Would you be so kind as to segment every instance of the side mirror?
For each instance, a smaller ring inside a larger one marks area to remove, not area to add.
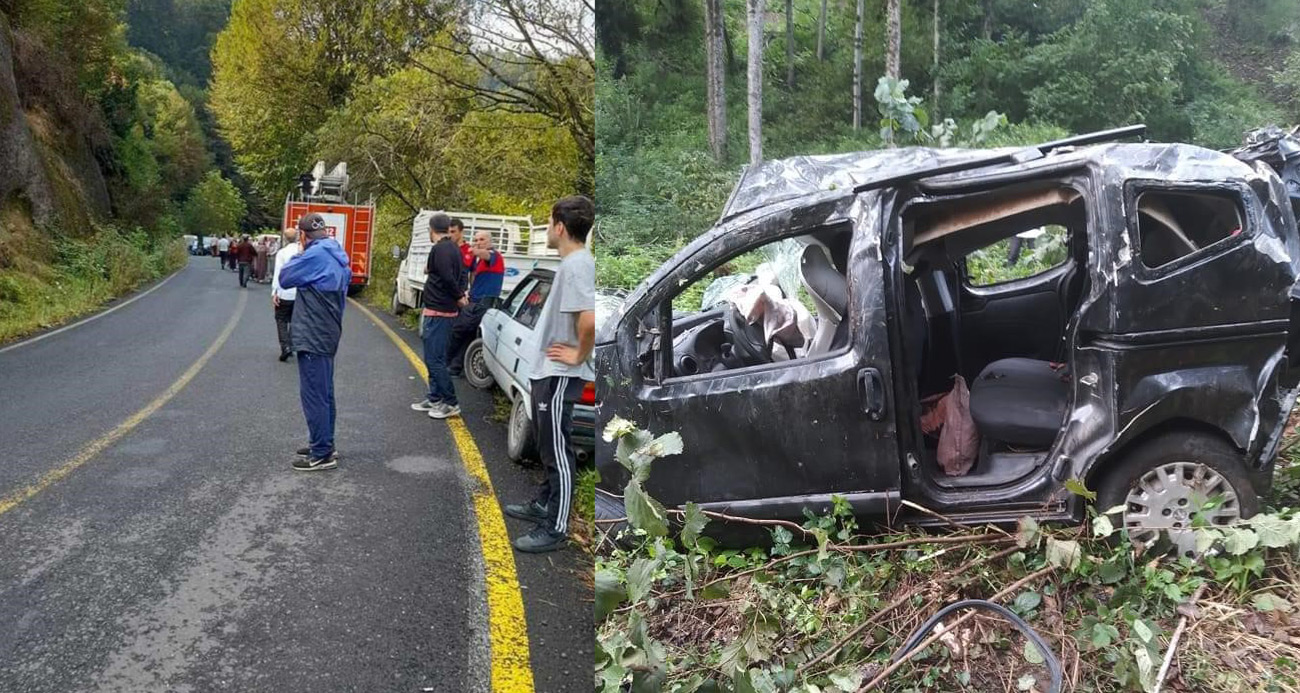
[[[392,256],[394,260],[401,260],[403,257],[403,252],[401,247],[395,244],[392,248]]]

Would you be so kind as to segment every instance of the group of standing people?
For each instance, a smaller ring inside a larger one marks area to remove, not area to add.
[[[553,204],[547,232],[548,246],[558,250],[562,260],[535,330],[539,351],[530,361],[535,369],[530,375],[530,393],[536,438],[546,475],[533,501],[504,506],[506,515],[534,522],[534,530],[512,542],[517,550],[533,553],[555,550],[566,546],[576,470],[571,434],[573,407],[580,399],[585,384],[595,380],[589,359],[594,343],[594,259],[585,244],[594,220],[594,205],[584,196],[570,196]],[[430,219],[431,250],[426,265],[426,281],[422,294],[422,336],[428,379],[428,396],[410,407],[438,420],[461,415],[448,361],[463,352],[464,332],[457,334],[457,328],[476,324],[501,290],[505,264],[499,254],[491,248],[491,239],[477,234],[473,246],[463,241],[463,227],[441,212]]]
[[[214,246],[215,251],[220,260],[220,267],[238,272],[240,286],[246,288],[249,280],[259,283],[270,283],[269,271],[270,267],[269,260],[277,251],[277,247],[265,239],[259,239],[255,244],[248,235],[236,236],[227,234],[220,237]]]
[[[576,456],[571,438],[573,409],[594,373],[590,358],[594,344],[594,258],[585,245],[594,220],[594,206],[586,196],[569,196],[554,203],[547,228],[548,246],[558,250],[562,260],[535,329],[538,339],[530,381],[533,422],[546,475],[532,501],[504,506],[505,515],[534,522],[534,530],[512,541],[516,550],[533,553],[562,549],[568,541],[568,518],[574,498]],[[285,236],[285,245],[275,256],[272,278],[272,297],[283,362],[296,353],[300,384],[300,398],[309,433],[309,445],[297,451],[296,471],[331,470],[339,465],[334,436],[336,413],[333,374],[351,272],[348,255],[328,233],[322,215],[307,214]],[[448,364],[450,357],[459,357],[465,338],[501,293],[505,263],[486,232],[477,233],[472,244],[463,240],[463,224],[440,212],[430,219],[431,248],[426,265],[427,278],[422,295],[421,333],[428,376],[427,397],[410,408],[441,420],[460,416],[460,409]]]

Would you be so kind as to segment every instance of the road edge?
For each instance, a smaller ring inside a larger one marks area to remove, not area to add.
[[[486,465],[468,429],[459,417],[446,419],[464,469],[474,483],[471,493],[477,524],[487,598],[491,660],[491,685],[493,693],[531,693],[534,689],[525,611],[511,544]],[[347,299],[394,343],[423,379],[428,377],[423,361],[405,341],[367,307],[355,299]]]

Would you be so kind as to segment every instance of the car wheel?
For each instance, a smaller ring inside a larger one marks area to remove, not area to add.
[[[1105,474],[1098,487],[1098,504],[1101,511],[1122,505],[1124,509],[1117,525],[1128,530],[1130,540],[1145,546],[1160,545],[1177,551],[1180,556],[1195,555],[1195,534],[1191,528],[1198,519],[1209,525],[1226,525],[1253,516],[1259,510],[1259,500],[1245,472],[1241,453],[1211,435],[1164,435],[1141,445]]]
[[[464,376],[471,386],[480,389],[490,389],[495,383],[493,376],[487,365],[483,341],[478,337],[467,347],[464,356]]]
[[[627,514],[624,502],[621,498],[612,496],[597,490],[594,501],[595,519],[603,522],[598,526],[603,530],[608,531],[608,536],[617,537],[623,531],[630,528],[626,520]]]
[[[400,302],[399,297],[398,289],[395,287],[392,295],[390,308],[392,313],[397,316],[401,316],[406,312],[407,308],[405,305]]]
[[[529,417],[524,399],[527,396],[521,393],[515,398],[508,423],[507,440],[507,455],[513,461],[519,461],[536,456],[536,447],[534,436],[533,423]]]

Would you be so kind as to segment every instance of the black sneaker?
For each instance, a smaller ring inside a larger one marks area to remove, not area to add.
[[[279,357],[279,362],[285,362],[293,355],[293,351],[282,351]]]
[[[503,510],[506,515],[514,518],[536,522],[544,522],[548,520],[547,506],[540,504],[538,501],[534,500],[524,504],[508,504],[503,507]]]
[[[310,447],[302,447],[295,452],[297,456],[305,459],[311,457],[311,451]],[[339,457],[337,450],[330,451],[329,457],[336,459]]]
[[[540,553],[558,550],[567,546],[568,537],[564,534],[560,534],[541,527],[537,527],[527,535],[514,540],[513,545],[516,550],[528,553]]]
[[[336,468],[338,463],[335,456],[332,454],[324,458],[310,458],[296,460],[292,465],[294,470],[303,471],[316,471]]]

